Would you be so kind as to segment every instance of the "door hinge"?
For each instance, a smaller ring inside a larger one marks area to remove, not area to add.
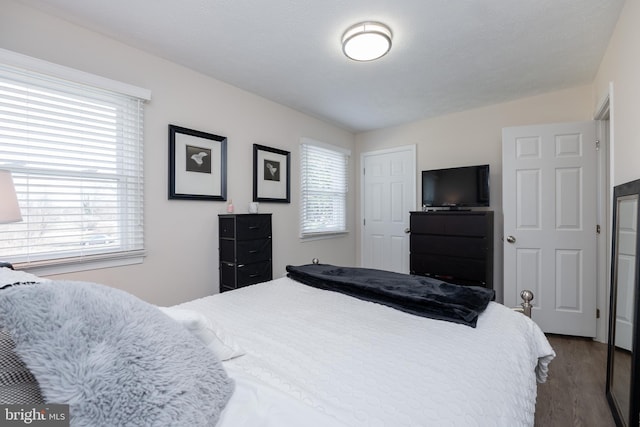
[[[596,318],[599,319],[600,317],[600,309],[596,309]]]
[[[596,225],[596,233],[599,234],[601,233],[601,227],[598,223],[598,225]]]
[[[363,226],[366,226],[366,219],[363,219]]]
[[[597,140],[595,142],[596,151],[600,150],[600,142],[601,141]]]

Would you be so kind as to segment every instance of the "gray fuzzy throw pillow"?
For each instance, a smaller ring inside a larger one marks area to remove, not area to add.
[[[71,426],[214,426],[234,389],[233,380],[228,377],[219,360],[200,340],[155,307],[123,291],[92,283],[64,281],[52,281],[39,284],[13,287],[0,291],[0,322],[9,332],[15,342],[15,350],[38,381],[45,402],[70,405]]]

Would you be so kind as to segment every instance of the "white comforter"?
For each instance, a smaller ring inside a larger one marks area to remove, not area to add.
[[[247,354],[224,362],[229,375],[236,379],[237,388],[219,423],[222,427],[261,426],[443,426],[532,426],[535,412],[536,380],[543,381],[554,353],[540,329],[529,319],[497,303],[491,303],[479,319],[476,328],[418,317],[383,306],[302,285],[286,278],[188,302],[179,306],[199,311],[231,333]]]

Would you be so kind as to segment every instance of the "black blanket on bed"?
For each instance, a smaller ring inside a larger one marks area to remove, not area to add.
[[[374,269],[356,268],[319,264],[310,264],[299,266],[287,266],[288,277],[305,284],[322,289],[340,292],[361,299],[389,306],[415,315],[462,324],[475,327],[479,315],[495,297],[495,291],[481,287],[457,285],[422,276],[410,275]]]

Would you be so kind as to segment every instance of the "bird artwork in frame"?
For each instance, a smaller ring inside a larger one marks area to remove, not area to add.
[[[253,144],[253,202],[261,202],[290,203],[290,152],[257,144]]]
[[[207,148],[204,148],[196,146],[186,145],[186,158],[185,162],[187,171],[203,173],[211,173],[211,150]]]
[[[280,181],[280,162],[272,160],[268,160],[264,159],[264,180],[275,181]]]
[[[169,199],[210,200],[226,200],[226,148],[227,138],[222,136],[172,125],[169,126]]]

